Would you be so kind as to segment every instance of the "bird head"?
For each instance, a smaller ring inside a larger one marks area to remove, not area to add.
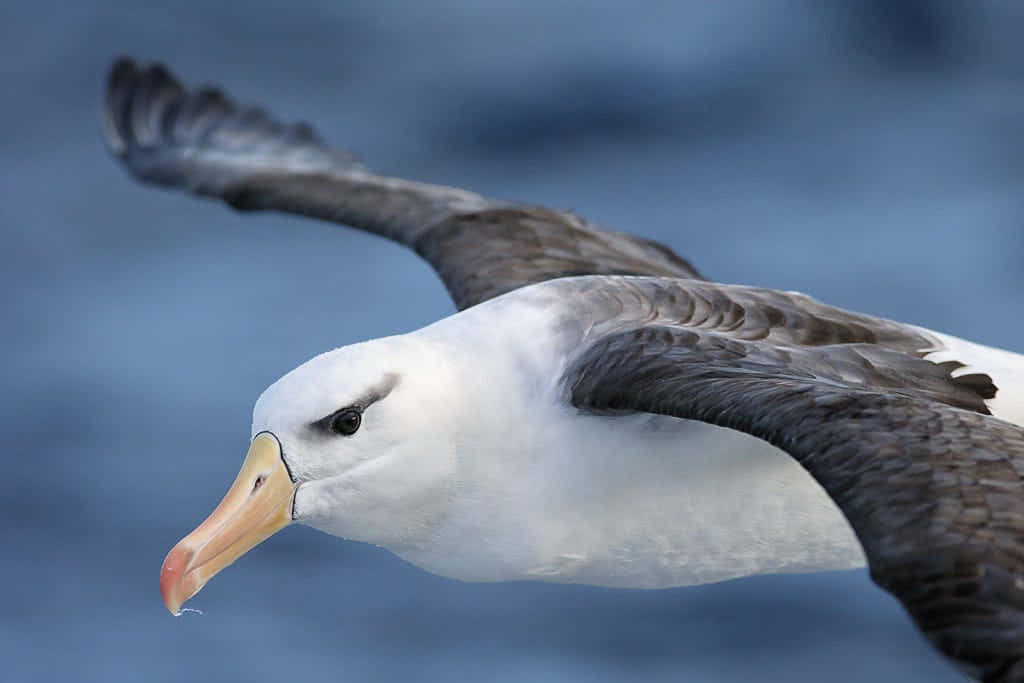
[[[425,341],[401,335],[348,346],[318,356],[285,375],[262,394],[254,407],[251,445],[238,476],[212,514],[170,551],[161,569],[161,592],[167,609],[178,615],[182,604],[198,592],[208,580],[272,534],[296,521],[339,536],[400,550],[424,542],[452,498],[455,479],[455,407],[443,355]]]

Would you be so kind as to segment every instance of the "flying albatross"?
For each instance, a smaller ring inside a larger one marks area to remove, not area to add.
[[[254,407],[251,446],[238,477],[210,517],[170,551],[161,569],[160,586],[165,605],[174,613],[215,574],[279,529],[295,521],[346,538],[376,543],[430,572],[475,582],[526,579],[649,588],[688,585],[765,572],[795,572],[869,565],[873,581],[897,597],[933,644],[965,672],[986,682],[1024,680],[1024,357],[910,325],[833,308],[798,293],[711,282],[665,245],[605,229],[570,213],[489,199],[471,192],[376,175],[345,152],[326,146],[307,124],[284,125],[259,108],[241,107],[216,89],[187,90],[163,67],[120,59],[109,74],[104,119],[109,147],[137,179],[223,200],[237,209],[284,211],[342,223],[407,245],[435,268],[460,311],[420,330],[328,351],[288,373],[262,393]]]

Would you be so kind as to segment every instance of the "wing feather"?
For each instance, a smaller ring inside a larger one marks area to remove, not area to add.
[[[570,402],[582,410],[647,412],[703,421],[752,434],[788,452],[819,482],[847,517],[865,550],[873,580],[897,598],[935,646],[970,675],[992,683],[1024,680],[1024,429],[988,415],[982,399],[995,388],[980,374],[962,383],[948,375],[953,366],[930,363],[909,350],[922,343],[917,329],[888,322],[831,310],[798,295],[700,283],[586,277],[576,284],[576,305],[589,314],[583,338],[562,379]]]
[[[412,248],[435,267],[460,310],[522,286],[568,275],[589,274],[640,274],[700,278],[695,268],[664,245],[598,227],[567,212],[490,200],[468,191],[376,175],[357,162],[349,152],[327,146],[307,124],[283,124],[259,108],[239,106],[216,88],[187,89],[162,65],[141,66],[122,58],[111,68],[106,91],[104,123],[109,148],[138,180],[219,199],[240,210],[274,210],[329,220],[374,233]]]

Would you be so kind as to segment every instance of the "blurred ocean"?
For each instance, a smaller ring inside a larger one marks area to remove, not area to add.
[[[376,170],[578,211],[607,225],[667,242],[714,279],[805,291],[832,304],[921,324],[988,344],[1023,350],[1024,4],[946,0],[755,0],[624,3],[448,0],[441,2],[28,2],[13,0],[0,12],[0,126],[3,352],[2,406],[0,678],[5,681],[626,681],[960,681],[923,641],[896,603],[859,572],[761,577],[704,587],[652,592],[531,584],[471,585],[430,576],[377,549],[290,527],[216,578],[193,603],[206,614],[170,618],[157,595],[158,568],[166,551],[210,511],[231,481],[247,447],[251,405],[264,387],[296,364],[330,347],[419,327],[453,311],[437,277],[408,251],[370,236],[298,218],[237,214],[221,206],[135,185],[107,155],[100,136],[97,105],[106,68],[117,53],[166,61],[189,82],[219,83],[242,100],[265,103],[287,119],[308,119],[328,140],[347,145]]]

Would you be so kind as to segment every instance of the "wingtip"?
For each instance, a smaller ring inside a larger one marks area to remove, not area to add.
[[[108,148],[117,156],[121,156],[127,149],[127,143],[121,123],[125,115],[130,93],[139,76],[139,68],[134,60],[126,56],[118,56],[113,62],[108,72],[105,89],[104,104],[101,111],[101,115]]]
[[[282,123],[261,107],[239,105],[220,89],[208,86],[188,88],[165,66],[159,62],[145,63],[123,55],[113,60],[108,72],[100,117],[108,149],[139,181],[184,188],[203,194],[219,195],[232,174],[249,172],[263,164],[273,168],[301,163],[310,169],[320,170],[355,165],[355,161],[344,152],[327,147],[308,124]]]
[[[135,60],[126,56],[122,55],[115,58],[108,71],[107,84],[107,91],[116,90],[120,84],[131,78],[138,72],[139,68]]]
[[[170,101],[184,93],[183,88],[167,67],[160,63],[143,65],[128,56],[119,56],[113,62],[108,72],[102,115],[103,125],[109,149],[117,156],[122,157],[134,146],[146,143],[149,137],[158,135],[159,120]]]

